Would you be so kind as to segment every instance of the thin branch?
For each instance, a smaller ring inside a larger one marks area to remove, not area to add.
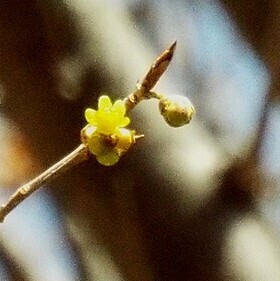
[[[3,222],[6,216],[23,201],[42,186],[57,177],[70,168],[88,159],[89,155],[89,150],[85,144],[82,144],[72,152],[37,177],[19,188],[10,198],[7,203],[0,207],[0,222]],[[154,93],[150,91],[155,85],[166,70],[172,59],[176,46],[176,42],[175,42],[157,58],[150,68],[137,90],[124,99],[124,101],[127,111],[129,111],[135,107],[141,100],[150,98],[154,96]]]
[[[149,70],[142,81],[140,85],[137,86],[137,89],[126,98],[124,99],[125,105],[128,111],[132,110],[139,102],[145,99],[149,99],[153,97],[153,93],[151,91],[152,89],[166,70],[170,63],[173,57],[176,46],[176,41],[159,56],[151,66]]]
[[[83,161],[88,159],[88,151],[87,147],[83,144],[82,144],[72,152],[51,167],[45,171],[40,175],[29,182],[20,187],[10,198],[7,203],[1,206],[0,211],[0,222],[3,222],[6,216],[16,207],[29,196],[38,189],[46,183],[49,182],[67,170],[79,163]]]

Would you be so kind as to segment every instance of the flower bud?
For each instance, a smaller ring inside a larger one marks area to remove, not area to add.
[[[194,107],[188,98],[183,96],[177,95],[171,95],[169,96],[164,96],[160,99],[159,104],[159,109],[165,120],[170,126],[175,127],[180,127],[190,122],[195,111]]]

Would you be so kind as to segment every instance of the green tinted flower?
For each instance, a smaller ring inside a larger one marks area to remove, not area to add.
[[[85,117],[88,123],[88,125],[81,131],[82,140],[88,147],[92,154],[96,156],[97,161],[103,165],[108,166],[116,164],[120,158],[135,142],[135,132],[125,128],[130,122],[130,118],[125,117],[126,109],[123,101],[118,100],[113,104],[108,96],[100,96],[98,103],[98,110],[96,110],[89,108],[85,110]]]

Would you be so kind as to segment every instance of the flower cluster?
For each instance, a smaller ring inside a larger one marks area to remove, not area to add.
[[[118,100],[113,104],[108,96],[104,95],[99,98],[98,105],[98,110],[87,108],[85,111],[85,117],[88,123],[88,125],[81,130],[82,140],[88,147],[92,154],[96,156],[97,161],[103,165],[108,166],[116,164],[120,158],[135,142],[135,132],[125,128],[130,122],[129,118],[125,116],[126,110],[123,100]]]

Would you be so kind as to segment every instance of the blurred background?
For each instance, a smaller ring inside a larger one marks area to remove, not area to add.
[[[0,226],[0,281],[66,281],[77,280],[88,281],[185,280],[208,281],[230,280],[243,281],[280,280],[280,148],[277,143],[280,136],[279,88],[280,82],[280,3],[276,0],[259,1],[201,0],[128,1],[124,0],[25,0],[1,0],[0,7],[0,197],[3,204],[17,188],[41,172],[78,146],[80,130],[85,124],[83,112],[87,106],[95,107],[99,96],[105,92],[116,98],[123,98],[133,90],[137,81],[141,80],[155,58],[176,39],[177,49],[172,64],[154,89],[160,93],[188,95],[198,112],[190,125],[177,129],[168,127],[160,116],[156,101],[142,102],[131,114],[131,127],[146,135],[115,167],[105,168],[92,159],[74,168],[37,192],[12,212]]]

